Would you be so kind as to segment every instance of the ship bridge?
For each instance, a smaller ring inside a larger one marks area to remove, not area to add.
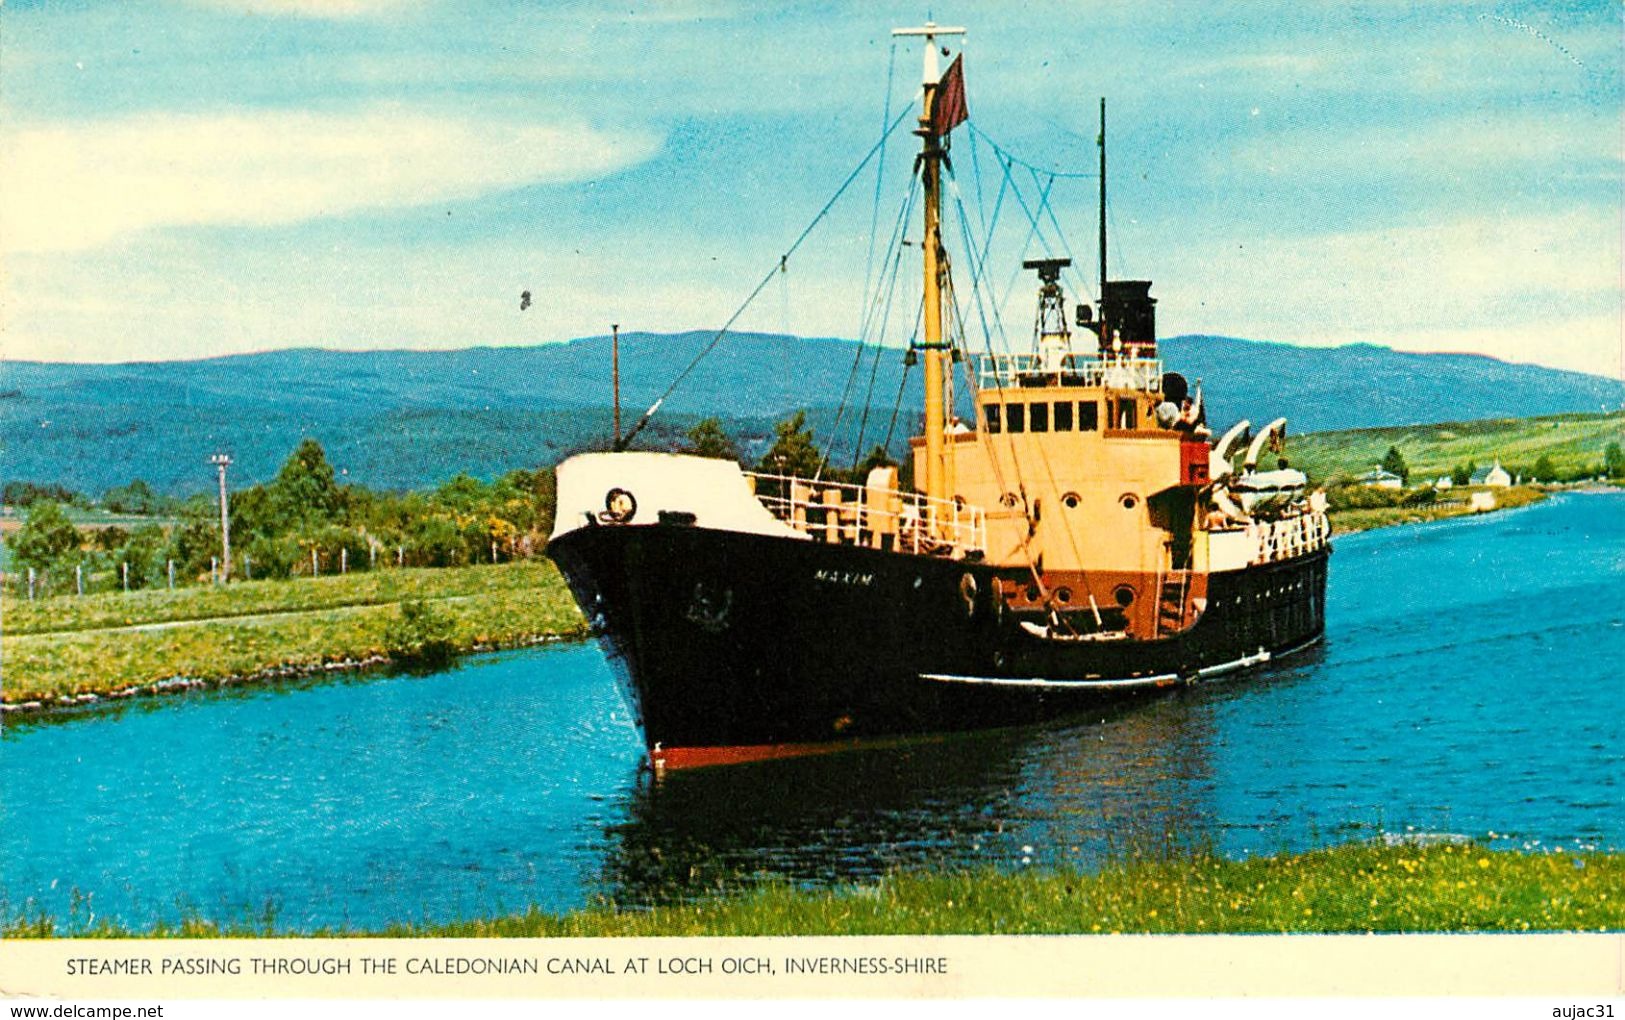
[[[1043,386],[1096,387],[1159,393],[1163,383],[1163,363],[1156,357],[1116,356],[1074,352],[1056,353],[1045,351],[1040,353],[983,355],[977,359],[977,381],[979,389],[994,389]]]

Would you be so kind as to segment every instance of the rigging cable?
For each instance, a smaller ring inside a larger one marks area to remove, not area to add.
[[[884,446],[889,450],[894,434],[903,399],[909,370],[912,366],[911,360],[905,360],[903,372],[901,376],[898,392],[895,400]],[[916,309],[916,319],[909,340],[909,349],[913,349],[919,333],[924,306],[923,297]]]
[[[885,142],[890,133],[890,99],[892,92],[897,43],[894,38],[890,49],[886,87],[883,102],[882,130],[880,159],[876,163],[877,168],[869,234],[869,244],[866,258],[864,284],[861,293],[867,306],[870,299],[869,293],[884,175],[885,159]],[[867,311],[860,325],[859,339],[861,343],[868,316]]]
[[[1018,187],[1012,186],[1012,192],[1030,222],[1029,232],[1019,251],[1019,256],[1025,256],[1036,236],[1043,242],[1046,253],[1049,248],[1048,241],[1043,236],[1040,221],[1028,207]],[[1002,308],[1008,300],[1011,292],[1023,269],[1019,262],[999,299],[997,307]],[[1046,186],[1042,188],[1038,197],[1038,204],[1041,206],[1048,201],[1048,195],[1056,178],[1052,176]]]
[[[1000,145],[972,122],[969,126],[972,133],[982,140],[1005,160],[1034,172],[1054,177],[1073,179],[1098,179],[1098,173],[1067,171],[1038,166],[1013,154],[1010,150]]]
[[[869,161],[881,151],[887,138],[913,111],[906,107],[887,129],[884,135],[868,152],[823,207],[712,338],[694,357],[678,376],[641,416],[628,432],[615,443],[614,450],[623,451],[642,430],[664,402],[718,344],[740,317],[770,283],[776,274],[787,267],[788,258],[798,250],[801,245],[860,174]]]
[[[867,431],[867,424],[872,407],[873,395],[883,350],[881,339],[877,339],[857,434],[854,444],[853,472],[864,455],[863,441]],[[888,268],[889,282],[884,291],[886,297],[877,328],[877,337],[883,338],[888,327],[900,269],[904,246],[900,244],[889,245],[888,250],[894,251]],[[918,191],[917,187],[912,187],[898,224],[906,224]]]
[[[867,432],[867,424],[873,404],[873,397],[884,347],[877,341],[871,366],[871,371],[864,397],[863,408],[854,445],[853,469],[854,473],[863,455],[863,442]],[[893,264],[891,293],[889,293],[880,325],[882,336],[889,321],[892,295],[895,291],[896,277],[896,268],[901,262],[902,249],[899,248]],[[889,449],[885,450],[889,457]]]
[[[874,320],[874,306],[878,304],[881,291],[877,289],[874,301],[869,302],[860,330],[856,354],[840,398],[835,419],[831,427],[825,451],[813,476],[815,481],[820,479],[833,451],[841,423],[845,416],[852,387],[859,370]],[[912,185],[894,225],[887,249],[891,250],[898,236],[903,232],[917,189]],[[895,287],[895,265],[894,265],[892,283]],[[889,312],[889,292],[886,304]],[[900,254],[902,246],[898,245],[897,250]],[[878,364],[878,349],[876,359]]]
[[[1053,203],[1046,199],[1040,206],[1041,212],[1047,213],[1063,251],[1071,264],[1071,274],[1079,284],[1075,289],[1075,293],[1081,294],[1087,292],[1082,285],[1086,281],[1081,272],[1081,268],[1071,249],[1065,233],[1060,224],[1055,212]],[[1035,187],[1037,185],[1037,174],[1033,173]]]

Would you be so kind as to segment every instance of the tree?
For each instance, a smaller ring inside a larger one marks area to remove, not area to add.
[[[158,584],[164,575],[163,550],[165,538],[162,528],[154,524],[144,524],[135,529],[115,555],[116,564],[128,564],[128,587],[136,589]],[[123,582],[122,574],[115,574],[115,580],[121,587]],[[123,569],[115,564],[115,571]]]
[[[167,558],[175,561],[180,574],[187,577],[201,577],[222,551],[222,547],[217,504],[209,496],[201,494],[190,498],[179,513],[180,519],[170,537]]]
[[[1606,447],[1604,457],[1604,471],[1609,478],[1616,479],[1625,478],[1625,453],[1618,442],[1612,442]]]
[[[688,445],[683,448],[683,452],[702,457],[739,461],[739,451],[731,439],[724,430],[720,418],[708,417],[699,422],[687,432]]]
[[[90,500],[81,493],[56,484],[43,484],[24,481],[9,481],[0,490],[0,501],[7,505],[26,508],[39,501],[47,501],[84,508],[90,508]]]
[[[283,465],[270,487],[273,506],[281,520],[300,528],[304,528],[339,521],[344,505],[344,493],[337,483],[334,471],[318,441],[306,437]]]
[[[78,550],[80,543],[79,533],[56,502],[48,500],[38,500],[31,503],[24,523],[15,535],[7,540],[11,556],[20,567],[27,568],[31,567],[42,573],[50,569],[71,552]]]
[[[1383,458],[1381,465],[1382,469],[1401,478],[1404,483],[1408,484],[1409,476],[1409,469],[1403,456],[1395,446],[1391,446]]]
[[[854,470],[854,482],[864,484],[867,480],[869,474],[874,468],[884,466],[889,467],[896,466],[896,462],[884,446],[877,444],[870,451],[856,466]]]
[[[301,562],[308,562],[308,553],[301,549],[293,536],[277,536],[260,534],[252,538],[243,550],[248,560],[243,573],[256,579],[274,578],[279,579],[289,577]]]
[[[775,425],[775,441],[760,462],[760,468],[763,472],[800,477],[812,477],[818,473],[822,458],[818,451],[811,432],[805,425],[806,412],[798,410],[795,414]]]
[[[112,512],[129,514],[146,515],[157,513],[161,505],[161,500],[144,480],[138,478],[131,481],[128,485],[111,488],[104,493],[101,502],[103,507]]]
[[[264,536],[269,538],[279,535],[288,525],[279,516],[272,493],[266,486],[256,485],[231,493],[229,498],[230,528],[235,543],[245,545],[254,537]]]
[[[1468,465],[1458,464],[1451,470],[1451,478],[1454,485],[1463,486],[1469,484],[1473,472],[1476,468]]]
[[[1556,470],[1549,455],[1543,454],[1536,461],[1531,473],[1534,480],[1541,482],[1549,482],[1554,480],[1556,476]]]

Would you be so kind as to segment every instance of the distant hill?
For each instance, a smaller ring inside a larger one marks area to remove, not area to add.
[[[1315,433],[1289,442],[1292,463],[1320,481],[1352,477],[1378,466],[1389,448],[1398,449],[1409,467],[1412,485],[1450,474],[1458,464],[1486,467],[1498,462],[1512,474],[1530,477],[1539,458],[1547,457],[1560,477],[1601,474],[1607,445],[1611,443],[1625,443],[1625,411],[1608,414],[1570,414],[1517,419],[1494,419]]]
[[[58,482],[93,495],[140,476],[162,491],[179,494],[205,490],[213,477],[205,457],[220,449],[235,456],[234,484],[266,480],[303,435],[318,438],[347,478],[375,487],[402,488],[434,484],[461,470],[480,476],[556,462],[570,452],[605,440],[610,431],[608,337],[529,347],[359,352],[300,349],[190,361],[103,365],[9,362],[0,371],[0,469],[5,479]],[[1186,336],[1163,341],[1164,360],[1190,378],[1203,380],[1213,424],[1288,415],[1293,432],[1378,427],[1444,420],[1517,417],[1615,409],[1625,402],[1625,386],[1614,380],[1467,355],[1409,354],[1366,345],[1321,349],[1218,337]],[[861,351],[851,340],[730,333],[671,395],[640,442],[656,448],[673,446],[695,419],[716,413],[750,452],[765,446],[774,420],[797,408],[809,408],[814,426],[827,436],[844,390],[852,394],[836,450],[849,459],[864,394],[872,393],[865,448],[884,437],[904,374],[902,351]],[[621,348],[623,411],[628,426],[713,338],[709,331],[671,335],[626,333]],[[915,427],[920,372],[909,372],[893,448]]]

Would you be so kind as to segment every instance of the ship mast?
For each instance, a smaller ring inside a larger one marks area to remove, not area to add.
[[[923,89],[921,114],[915,134],[923,140],[919,164],[924,197],[923,274],[923,341],[920,346],[924,353],[925,478],[922,491],[929,499],[948,499],[944,451],[946,430],[945,385],[948,346],[942,335],[942,249],[940,233],[940,172],[945,153],[935,122],[934,105],[941,77],[937,57],[937,36],[963,35],[966,29],[939,26],[929,22],[922,27],[895,29],[892,36],[923,36],[925,40],[922,80]]]

